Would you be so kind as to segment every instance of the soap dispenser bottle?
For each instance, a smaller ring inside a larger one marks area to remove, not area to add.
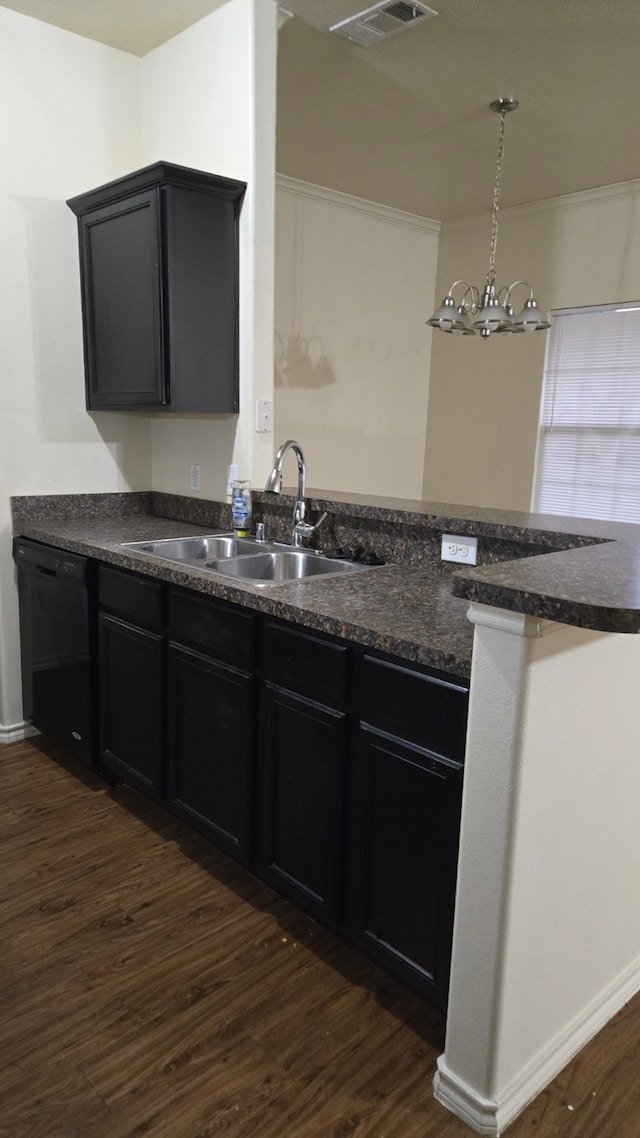
[[[250,532],[252,511],[251,488],[250,482],[235,480],[232,487],[232,517],[235,537],[247,537]]]

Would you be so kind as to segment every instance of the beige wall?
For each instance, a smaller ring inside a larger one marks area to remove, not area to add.
[[[423,498],[438,501],[529,510],[531,500],[539,404],[546,338],[543,333],[512,337],[494,336],[482,343],[478,338],[455,337],[436,332],[433,336]],[[628,183],[501,213],[497,253],[498,281],[506,283],[524,276],[533,282],[540,306],[560,308],[638,299],[640,295],[640,184]],[[453,279],[463,276],[482,286],[488,257],[489,219],[484,217],[442,226],[436,291],[439,301]]]
[[[291,437],[299,441],[305,453],[310,486],[419,499],[421,495],[429,377],[430,330],[425,326],[426,312],[433,304],[439,226],[426,220],[289,179],[278,178],[276,230],[275,442]]]

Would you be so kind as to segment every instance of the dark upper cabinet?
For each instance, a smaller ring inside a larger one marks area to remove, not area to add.
[[[67,201],[78,218],[87,404],[89,410],[152,410],[231,413],[238,412],[238,232],[240,204],[246,183],[166,163],[159,163]]]

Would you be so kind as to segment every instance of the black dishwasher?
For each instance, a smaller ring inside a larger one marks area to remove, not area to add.
[[[46,736],[63,744],[66,750],[98,771],[95,726],[96,688],[94,640],[96,632],[96,565],[89,559],[24,538],[15,538],[13,554],[17,568],[20,614],[23,705],[24,718]]]

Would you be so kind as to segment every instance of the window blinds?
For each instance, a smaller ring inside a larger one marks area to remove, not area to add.
[[[640,304],[565,311],[552,314],[545,368],[538,440],[537,464],[532,508],[538,512],[627,521],[640,522]]]

